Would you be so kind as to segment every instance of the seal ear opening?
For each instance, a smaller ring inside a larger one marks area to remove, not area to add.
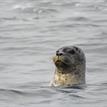
[[[75,46],[74,45],[75,50],[79,52],[80,52],[79,48]]]

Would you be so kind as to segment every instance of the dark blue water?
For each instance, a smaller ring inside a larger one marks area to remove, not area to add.
[[[44,106],[57,107],[91,107],[107,107],[107,1],[105,0],[60,0],[62,1],[54,0],[0,0],[0,107],[40,107]],[[83,89],[75,89],[67,88],[69,89],[51,88],[49,87],[49,83],[53,76],[54,68],[52,61],[52,57],[58,48],[66,45],[76,45],[83,49],[86,55],[87,63],[87,71],[86,73],[87,87]]]

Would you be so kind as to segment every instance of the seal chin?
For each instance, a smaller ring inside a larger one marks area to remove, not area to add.
[[[71,69],[71,65],[72,65],[70,61],[69,62],[69,58],[65,58],[64,56],[54,56],[53,59],[54,65],[55,63],[56,68],[62,71],[68,71],[66,70]]]
[[[60,69],[61,67],[63,70],[68,68],[70,66],[64,62],[60,60],[57,60],[55,63],[56,67]]]

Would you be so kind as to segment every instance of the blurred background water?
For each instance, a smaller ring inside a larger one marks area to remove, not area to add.
[[[107,107],[107,0],[45,0],[0,0],[0,106],[3,107],[47,107],[48,105],[51,107],[91,107]],[[54,66],[51,59],[55,52],[58,48],[66,45],[76,45],[83,49],[86,55],[87,61],[87,74],[86,72],[87,87],[84,89],[66,89],[50,88],[48,85],[53,75],[54,70]]]

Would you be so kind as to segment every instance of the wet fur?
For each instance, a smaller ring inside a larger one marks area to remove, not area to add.
[[[82,57],[79,59],[83,59],[82,60],[78,60],[76,64],[74,62],[75,66],[73,65],[69,65],[74,67],[70,67],[73,69],[68,68],[64,68],[64,66],[61,66],[60,61],[62,62],[64,61],[64,57],[63,56],[59,57],[57,55],[53,57],[53,61],[56,65],[56,69],[55,71],[53,80],[51,82],[51,86],[66,86],[64,87],[68,86],[66,87],[70,86],[84,84],[85,82],[85,58],[84,54],[82,50],[76,47],[76,50],[75,51],[79,50],[77,51],[79,51],[81,55],[77,57]],[[58,60],[59,62],[57,64],[56,63]],[[62,49],[64,49],[63,47]],[[83,60],[83,62],[81,61]],[[59,66],[58,64],[59,63]]]

